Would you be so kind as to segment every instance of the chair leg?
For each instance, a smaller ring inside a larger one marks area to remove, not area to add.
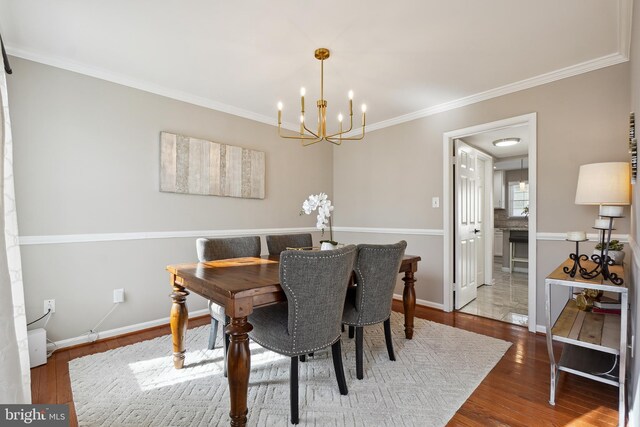
[[[215,344],[217,337],[218,324],[218,320],[212,317],[211,318],[211,328],[209,338],[208,348],[209,350],[213,350],[215,348]]]
[[[224,373],[223,371],[224,377],[227,377],[227,355],[230,343],[230,339],[229,335],[225,331],[224,334]],[[230,321],[228,317],[226,317],[225,320],[225,330],[227,325],[228,325]]]
[[[342,359],[341,344],[341,340],[337,340],[332,346],[332,352],[334,368],[336,375],[341,396],[342,395],[348,395],[348,390],[344,373]]]
[[[341,332],[345,332],[345,329],[344,324],[341,324]]]
[[[357,379],[362,380],[364,376],[363,375],[363,326],[355,327],[356,353],[356,373]]]
[[[354,338],[354,326],[351,326],[350,324],[349,329],[349,335],[348,335],[350,339]]]
[[[293,424],[299,424],[298,397],[298,356],[293,356],[295,357],[291,357],[290,374],[290,400],[291,422]]]
[[[394,353],[392,338],[390,320],[390,318],[384,321],[384,328],[385,340],[390,361],[396,361]]]

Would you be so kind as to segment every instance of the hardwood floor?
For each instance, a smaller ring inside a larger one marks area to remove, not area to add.
[[[561,374],[555,408],[549,405],[549,368],[545,337],[529,333],[526,328],[462,313],[448,313],[419,306],[416,309],[416,316],[425,319],[512,342],[514,344],[449,422],[450,426],[562,426],[566,425],[587,426],[617,426],[618,388],[578,377],[574,375]],[[68,367],[69,360],[150,339],[170,333],[168,325],[94,343],[56,351],[46,364],[31,370],[33,403],[69,403],[72,427],[77,425],[71,390]],[[189,320],[189,328],[210,323],[207,316]],[[394,310],[402,312],[402,303],[394,300]]]

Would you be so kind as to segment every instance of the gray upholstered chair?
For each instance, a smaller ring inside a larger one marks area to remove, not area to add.
[[[266,241],[269,253],[269,255],[279,255],[280,253],[288,248],[309,248],[313,245],[311,233],[302,233],[300,234],[276,235],[270,235],[266,236]]]
[[[355,328],[356,346],[356,377],[363,380],[363,326],[384,322],[385,340],[390,360],[395,360],[391,334],[390,319],[393,294],[399,269],[407,244],[404,240],[397,243],[385,245],[362,244],[358,245],[358,256],[354,267],[356,287],[349,290],[344,306],[344,311],[342,320],[350,329]]]
[[[245,237],[215,238],[198,238],[196,242],[197,253],[199,262],[211,261],[223,259],[246,257],[259,257],[261,253],[261,245],[259,236],[247,236]],[[208,303],[211,320],[211,327],[208,346],[208,349],[214,349],[219,322],[222,321],[225,326],[229,323],[229,319],[225,316],[225,308],[214,302],[210,301]],[[227,376],[226,354],[229,344],[228,334],[224,333],[224,376]]]
[[[280,276],[281,286],[285,293],[288,303],[269,306],[256,311],[249,316],[249,322],[254,326],[250,336],[255,342],[268,349],[291,358],[290,381],[291,422],[296,425],[299,419],[298,410],[298,361],[300,356],[331,346],[334,366],[340,393],[345,396],[348,392],[342,364],[341,343],[341,324],[343,308],[349,279],[352,273],[356,254],[356,246],[350,245],[337,250],[325,251],[283,251],[280,256]]]

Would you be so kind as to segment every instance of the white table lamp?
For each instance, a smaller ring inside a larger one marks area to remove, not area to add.
[[[598,163],[588,164],[580,166],[577,189],[575,199],[576,204],[608,206],[621,206],[630,204],[630,166],[628,162],[609,162],[605,163]],[[606,212],[613,213],[621,212],[621,208],[615,209]],[[620,215],[606,215],[609,216],[622,216]]]
[[[607,162],[588,164],[580,166],[577,189],[575,199],[575,204],[592,205],[600,205],[599,214],[601,218],[596,220],[594,228],[600,230],[600,236],[601,250],[600,255],[592,255],[591,259],[597,264],[595,268],[589,271],[582,267],[579,263],[583,256],[586,261],[587,256],[577,254],[576,264],[583,278],[592,279],[601,274],[606,279],[617,285],[623,284],[623,279],[615,274],[610,272],[608,267],[613,263],[608,255],[610,241],[615,217],[622,217],[623,205],[630,205],[630,164],[626,162]]]

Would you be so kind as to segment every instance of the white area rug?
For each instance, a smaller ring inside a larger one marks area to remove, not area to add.
[[[397,362],[389,361],[385,345],[382,324],[365,328],[364,363],[365,380],[357,380],[355,373],[355,341],[343,333],[343,359],[349,394],[340,396],[334,372],[330,350],[319,352],[305,363],[300,363],[299,387],[300,425],[315,426],[444,426],[509,348],[512,343],[415,318],[414,340],[405,340],[402,315],[394,313],[391,320]],[[223,358],[219,343],[215,350],[206,350],[209,325],[187,331],[187,352],[184,370],[174,370],[172,360],[170,335],[101,353],[76,359],[69,362],[72,389],[79,426],[225,426],[229,424],[229,401],[226,378],[222,375]],[[248,425],[269,426],[289,424],[289,359],[266,350],[251,342],[252,361],[248,399],[249,411]]]

